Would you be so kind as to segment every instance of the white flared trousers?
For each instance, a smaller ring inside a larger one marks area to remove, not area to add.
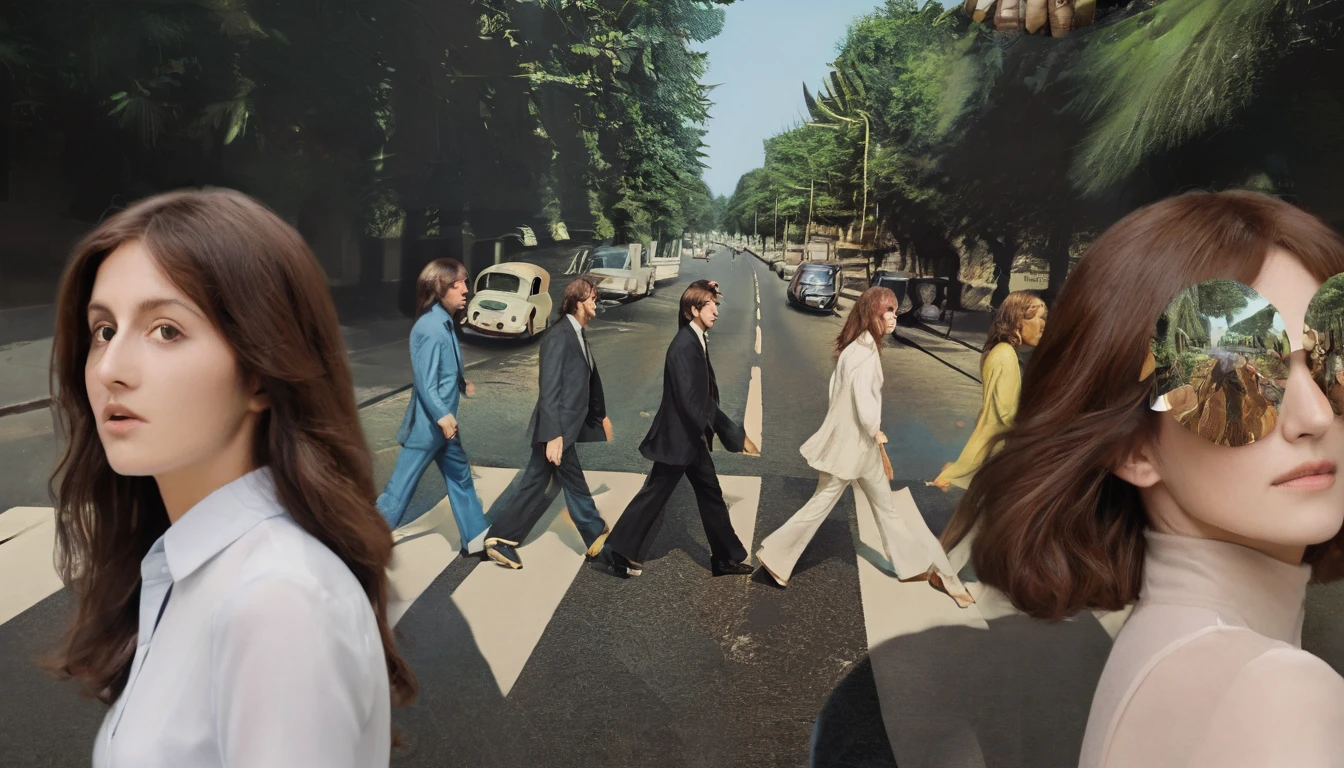
[[[906,579],[925,573],[932,564],[931,556],[896,512],[892,499],[891,487],[881,464],[877,462],[871,470],[855,480],[842,479],[826,473],[820,473],[817,488],[810,500],[779,528],[764,539],[758,552],[758,558],[783,584],[787,582],[799,558],[846,489],[852,484],[866,496],[875,517],[884,552],[899,578]]]

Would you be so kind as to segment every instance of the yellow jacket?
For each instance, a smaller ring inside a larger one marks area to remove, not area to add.
[[[983,403],[972,434],[957,460],[942,471],[938,478],[965,489],[985,459],[990,439],[1013,425],[1021,390],[1021,371],[1015,348],[1010,343],[1000,342],[988,354],[982,367],[983,391]]]

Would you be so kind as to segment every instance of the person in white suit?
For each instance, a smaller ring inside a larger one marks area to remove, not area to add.
[[[885,553],[899,579],[911,579],[925,574],[933,562],[930,554],[895,512],[883,445],[888,441],[881,430],[883,372],[879,349],[895,328],[897,306],[894,294],[887,288],[871,287],[858,298],[836,340],[837,365],[830,382],[828,412],[820,429],[799,448],[802,455],[819,474],[817,489],[809,501],[785,523],[762,541],[756,558],[778,585],[786,587],[796,562],[844,492],[853,483],[865,494],[876,518]]]

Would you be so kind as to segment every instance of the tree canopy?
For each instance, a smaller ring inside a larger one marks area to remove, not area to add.
[[[221,184],[249,190],[304,226],[354,226],[372,234],[419,236],[463,224],[482,237],[493,237],[525,224],[562,233],[590,231],[595,237],[642,238],[658,231],[676,233],[709,215],[710,196],[701,178],[703,124],[710,105],[704,55],[691,47],[720,33],[728,0],[467,0],[443,3],[396,0],[299,3],[252,0],[12,0],[0,8],[0,94],[21,146],[51,135],[63,141],[58,173],[76,179],[70,213],[89,220],[128,199],[185,184]]]
[[[1344,221],[1344,205],[1329,189],[1328,170],[1344,164],[1344,147],[1323,138],[1344,130],[1344,100],[1339,89],[1344,50],[1328,43],[1344,18],[1344,3],[1307,0],[1145,0],[1096,2],[1094,22],[1063,37],[1000,33],[964,12],[987,5],[888,0],[880,9],[854,19],[819,92],[804,84],[803,96],[812,120],[766,141],[766,164],[744,176],[728,205],[727,228],[749,233],[752,220],[772,214],[777,191],[781,216],[806,217],[808,200],[783,193],[818,179],[814,219],[878,233],[876,242],[857,244],[878,256],[892,250],[913,254],[917,269],[956,278],[965,249],[978,241],[991,251],[1000,278],[994,300],[1006,296],[1013,259],[1025,251],[1050,265],[1049,296],[1057,291],[1079,249],[1102,228],[1137,206],[1191,188],[1249,187],[1279,194],[1331,220]]]

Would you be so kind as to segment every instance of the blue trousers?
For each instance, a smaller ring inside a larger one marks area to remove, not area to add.
[[[376,505],[393,530],[399,526],[419,481],[431,462],[436,463],[444,478],[453,515],[464,547],[488,527],[485,518],[480,500],[476,493],[467,456],[459,439],[455,437],[437,448],[426,449],[403,447],[398,457],[392,474],[383,492],[376,501]]]

